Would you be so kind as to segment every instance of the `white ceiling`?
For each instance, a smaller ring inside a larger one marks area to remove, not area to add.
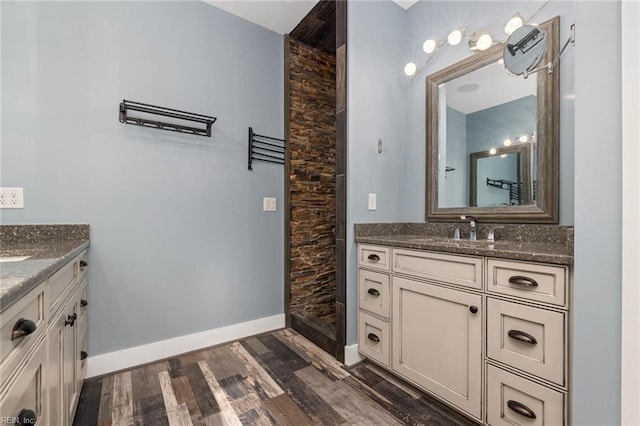
[[[206,2],[225,11],[261,26],[271,30],[280,34],[286,34],[292,31],[295,27],[308,13],[319,0],[203,0]],[[392,0],[397,4],[404,9],[407,9],[419,0]]]

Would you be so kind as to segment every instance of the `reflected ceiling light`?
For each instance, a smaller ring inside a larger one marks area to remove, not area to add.
[[[411,63],[407,63],[404,68],[404,71],[407,76],[411,76],[415,74],[417,69],[417,67],[415,63],[409,62]]]
[[[523,26],[524,22],[524,20],[522,16],[517,12],[510,18],[510,19],[507,23],[504,28],[504,30],[507,35],[511,35],[515,30]]]
[[[496,148],[492,148],[489,150],[489,154],[491,155],[495,155],[497,152]]]
[[[505,147],[507,147],[511,146],[512,142],[513,141],[509,138],[507,138],[503,143]]]
[[[502,154],[501,153],[500,158],[506,158],[507,156],[507,154]]]
[[[523,135],[519,137],[519,141],[525,143],[523,142],[527,142],[529,140],[529,136],[527,135]]]
[[[447,40],[450,45],[456,45],[460,43],[463,37],[463,30],[461,29],[457,29],[453,31],[448,35]]]

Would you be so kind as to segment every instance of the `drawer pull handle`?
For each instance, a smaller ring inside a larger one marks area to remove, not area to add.
[[[535,345],[538,343],[537,342],[536,338],[529,334],[525,332],[518,330],[509,330],[508,332],[508,336],[513,339],[522,342],[529,344]]]
[[[377,254],[372,254],[374,253],[370,254],[369,254],[367,258],[370,260],[377,262],[381,259],[380,258]]]
[[[36,324],[33,321],[21,318],[15,323],[12,333],[11,340],[19,338],[32,334],[37,328]]]
[[[536,414],[530,408],[523,404],[519,402],[511,400],[507,400],[507,405],[511,410],[521,415],[530,419],[537,419]]]
[[[469,307],[469,309],[472,314],[476,314],[478,311],[478,307],[474,305],[473,305]]]
[[[23,409],[19,412],[18,417],[18,424],[25,425],[35,424],[37,420],[37,416],[35,412],[32,410],[27,409]]]
[[[87,358],[88,357],[88,353],[85,351],[81,351],[80,356],[80,360],[83,360]]]
[[[79,264],[80,268],[83,268],[88,266],[88,263],[86,261],[82,260],[80,260]]]
[[[81,299],[80,304],[81,307],[85,307],[88,306],[88,301],[84,299]]]
[[[368,294],[375,296],[379,296],[380,294],[380,293],[377,289],[371,288],[370,287],[367,291]]]
[[[538,287],[538,283],[533,279],[528,277],[522,276],[513,276],[508,279],[509,284],[514,284],[526,287],[530,287],[533,288]]]
[[[375,342],[379,342],[380,340],[380,338],[376,335],[372,333],[369,333],[367,336],[368,339],[373,341]]]
[[[65,326],[74,326],[77,316],[75,313],[72,315],[68,315],[66,320],[65,321]]]

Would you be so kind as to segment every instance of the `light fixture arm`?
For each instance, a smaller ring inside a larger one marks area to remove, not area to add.
[[[413,81],[430,63],[438,54],[440,51],[444,46],[443,45],[439,45],[436,49],[427,60],[424,64],[420,66],[411,78],[410,81]]]
[[[564,53],[569,44],[575,44],[575,23],[570,26],[570,35],[569,37],[558,54],[554,59],[554,60],[541,67],[529,72],[525,70],[523,73],[525,80],[530,75],[546,69],[549,74],[552,74],[555,67],[558,63],[562,54]]]

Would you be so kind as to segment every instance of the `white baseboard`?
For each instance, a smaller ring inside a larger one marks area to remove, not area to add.
[[[358,344],[352,344],[354,345],[345,346],[345,360],[344,364],[347,366],[353,365],[365,359],[364,357],[359,354],[358,349]]]
[[[215,345],[243,338],[249,336],[279,329],[285,327],[285,314],[278,314],[272,316],[178,337],[130,348],[95,356],[88,358],[86,378],[93,377],[129,368]]]

